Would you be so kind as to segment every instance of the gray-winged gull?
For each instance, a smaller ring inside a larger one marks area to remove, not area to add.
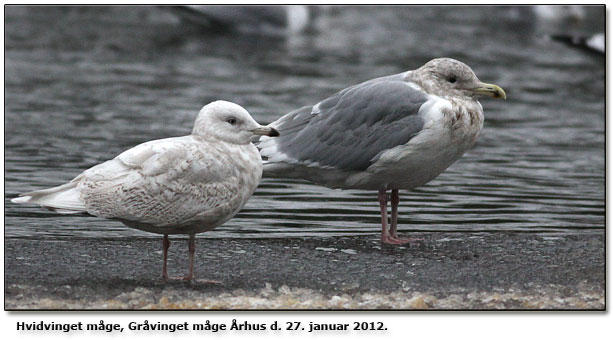
[[[95,166],[85,171],[68,183],[57,187],[23,194],[11,201],[18,203],[34,203],[64,214],[87,213],[101,217],[118,220],[133,228],[163,235],[163,277],[167,278],[167,252],[170,245],[168,234],[189,234],[189,274],[183,278],[188,280],[192,279],[195,247],[195,234],[211,230],[223,224],[231,218],[243,207],[258,185],[262,174],[262,161],[257,149],[251,142],[254,135],[279,136],[274,128],[261,126],[239,105],[224,101],[215,101],[203,107],[197,116],[191,135],[150,141],[125,151],[113,159]]]
[[[279,130],[281,137],[274,139],[263,137],[258,146],[264,159],[264,176],[299,178],[333,188],[378,190],[382,224],[382,241],[391,244],[403,244],[411,239],[400,239],[397,234],[397,221],[399,197],[398,190],[418,187],[434,179],[475,143],[481,131],[484,117],[482,107],[475,97],[482,95],[506,99],[506,93],[498,86],[481,82],[466,64],[450,58],[433,59],[416,70],[374,79],[349,87],[314,105],[301,108],[285,115],[269,125]],[[387,229],[387,190],[391,190],[391,226]]]

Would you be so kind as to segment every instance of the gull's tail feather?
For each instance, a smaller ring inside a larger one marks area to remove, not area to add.
[[[25,204],[29,203],[36,204],[63,214],[74,214],[87,212],[84,202],[80,199],[80,195],[77,189],[77,182],[69,182],[69,183],[56,187],[22,194],[18,197],[11,200],[14,203]]]
[[[312,118],[317,115],[312,114],[313,106],[304,106],[285,115],[273,122],[267,125],[274,128],[280,132],[280,136],[273,138],[266,136],[262,136],[256,144],[257,147],[262,157],[264,168],[264,172],[263,176],[268,177],[272,174],[273,170],[280,166],[285,170],[286,164],[280,163],[297,163],[298,161],[294,159],[289,155],[281,150],[280,146],[287,143],[291,143],[294,137],[301,132],[302,128],[309,123]]]

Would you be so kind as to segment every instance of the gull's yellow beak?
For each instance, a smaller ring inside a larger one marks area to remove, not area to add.
[[[504,90],[500,87],[496,85],[493,84],[481,83],[479,87],[473,89],[472,91],[476,94],[488,96],[495,98],[501,98],[506,100],[506,94]]]

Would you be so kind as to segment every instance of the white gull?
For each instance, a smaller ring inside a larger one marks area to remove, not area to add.
[[[26,193],[12,200],[16,203],[34,203],[63,214],[88,213],[95,216],[118,220],[133,228],[163,235],[163,277],[167,278],[167,252],[170,244],[168,234],[189,234],[189,274],[183,279],[192,280],[195,246],[195,234],[212,230],[229,220],[243,207],[258,185],[262,174],[262,161],[257,149],[250,141],[256,135],[278,136],[278,132],[274,128],[261,126],[239,105],[224,101],[215,101],[203,107],[197,117],[191,135],[150,141],[125,151],[113,159],[95,166],[85,171],[68,183],[58,187]]]

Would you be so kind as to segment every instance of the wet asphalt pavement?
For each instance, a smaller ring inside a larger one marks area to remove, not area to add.
[[[382,245],[377,236],[293,239],[196,239],[195,281],[188,283],[177,280],[165,281],[161,278],[162,257],[161,241],[149,238],[125,239],[79,239],[63,240],[5,239],[5,309],[16,309],[311,309],[604,309],[605,270],[604,233],[563,234],[501,233],[418,233],[411,235],[421,239],[418,245],[404,247]],[[182,276],[187,270],[187,240],[172,237],[169,258],[169,275]]]

